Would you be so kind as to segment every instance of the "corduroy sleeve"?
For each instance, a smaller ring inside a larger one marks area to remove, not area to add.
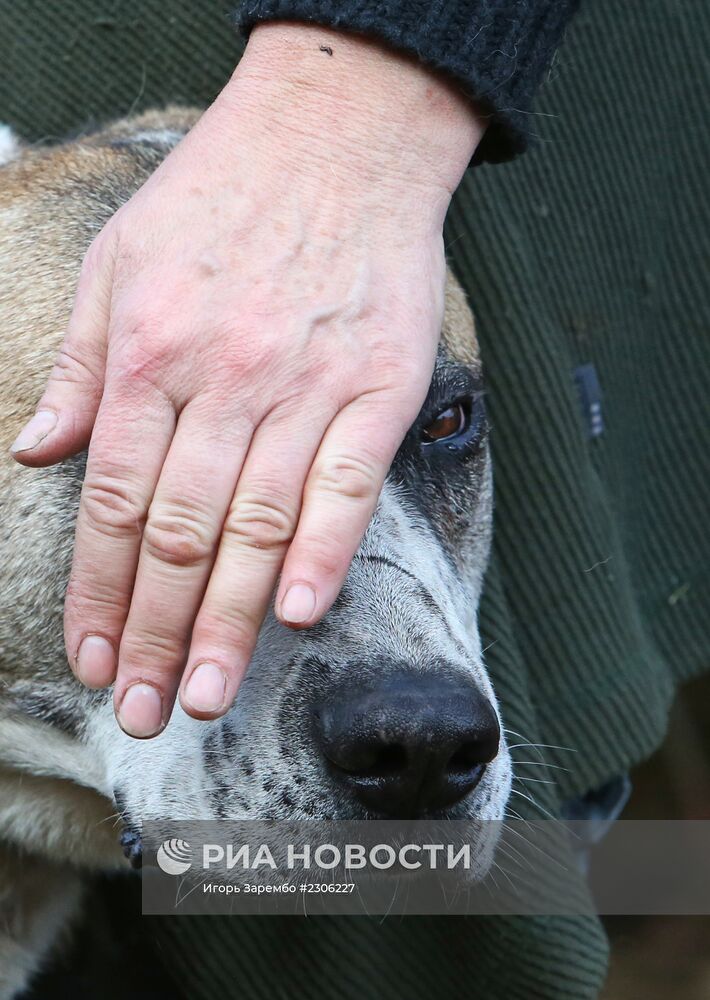
[[[259,22],[270,20],[295,20],[366,34],[411,55],[428,66],[445,74],[463,89],[489,118],[489,125],[472,162],[508,160],[526,149],[533,130],[531,126],[532,99],[559,43],[565,26],[579,5],[580,0],[243,0],[236,12],[238,26],[245,35]]]

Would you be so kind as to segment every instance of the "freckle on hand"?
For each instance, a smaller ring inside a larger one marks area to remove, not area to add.
[[[198,262],[197,266],[198,274],[202,277],[210,278],[215,276],[221,271],[217,261],[208,257],[203,257]]]

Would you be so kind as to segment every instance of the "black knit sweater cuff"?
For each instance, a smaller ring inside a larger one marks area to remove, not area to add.
[[[579,0],[243,0],[237,11],[238,26],[245,35],[259,22],[270,20],[305,21],[341,30],[364,33],[412,55],[424,64],[449,76],[474,100],[490,122],[472,162],[508,160],[525,149],[534,130],[531,126],[531,100],[552,58],[566,24],[578,6]]]

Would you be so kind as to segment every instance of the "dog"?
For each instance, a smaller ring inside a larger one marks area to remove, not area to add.
[[[374,515],[334,607],[320,624],[299,633],[282,626],[270,612],[233,710],[214,722],[195,721],[177,707],[166,730],[154,740],[136,741],[121,732],[114,718],[109,692],[85,690],[69,670],[63,644],[62,609],[85,463],[83,455],[46,469],[24,469],[10,459],[7,447],[39,398],[67,322],[83,254],[110,217],[137,189],[196,121],[199,112],[172,107],[133,117],[56,147],[25,148],[5,129],[0,135],[0,440],[2,609],[0,613],[0,1000],[17,997],[48,957],[79,907],[87,872],[128,868],[116,827],[129,831],[127,842],[134,851],[143,821],[154,818],[367,819],[385,816],[502,819],[511,786],[511,764],[496,700],[483,660],[476,616],[492,531],[492,473],[474,321],[463,291],[448,272],[441,343],[428,397],[393,463]]]

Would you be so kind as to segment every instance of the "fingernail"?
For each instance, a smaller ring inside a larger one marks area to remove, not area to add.
[[[76,674],[81,682],[90,688],[102,688],[112,683],[115,677],[116,667],[116,657],[114,648],[108,640],[98,635],[87,635],[80,644],[75,663]]]
[[[160,693],[156,688],[149,684],[138,682],[129,687],[125,693],[118,714],[118,720],[121,727],[127,734],[137,738],[148,738],[157,734],[162,728],[162,701]]]
[[[226,687],[226,678],[222,669],[215,664],[209,662],[205,662],[198,665],[193,671],[186,685],[183,697],[185,702],[192,708],[200,712],[211,713],[220,710],[224,703]]]
[[[33,449],[54,429],[58,420],[57,414],[48,410],[39,410],[31,419],[20,432],[10,448],[12,454]]]
[[[281,602],[280,615],[284,621],[294,624],[300,624],[307,621],[313,616],[316,606],[316,593],[310,585],[302,583],[296,583],[289,587]]]

